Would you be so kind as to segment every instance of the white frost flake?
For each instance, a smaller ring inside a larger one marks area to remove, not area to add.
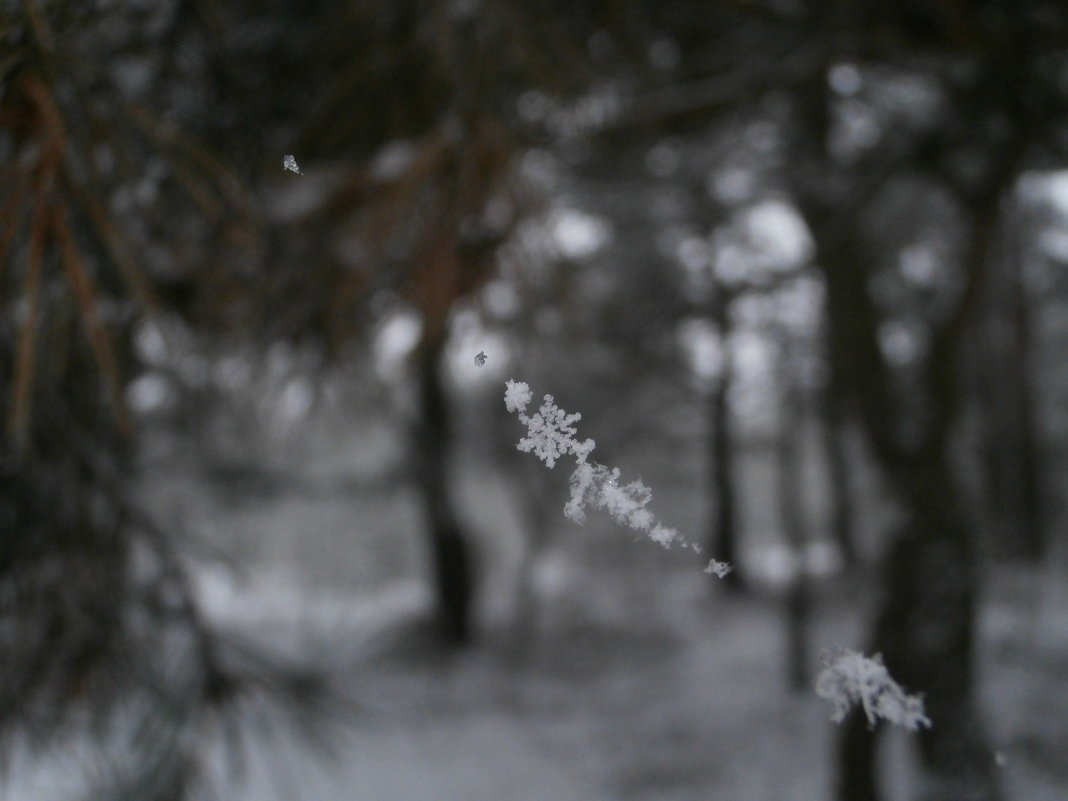
[[[645,533],[656,543],[667,549],[676,543],[700,553],[702,548],[695,543],[688,543],[677,530],[662,525],[648,508],[653,493],[640,479],[624,484],[620,484],[620,470],[588,460],[596,444],[592,439],[578,440],[574,424],[582,419],[580,413],[568,414],[557,406],[552,395],[545,395],[538,412],[529,416],[526,410],[533,397],[527,383],[510,380],[506,382],[505,403],[508,411],[517,414],[519,421],[527,427],[527,435],[521,438],[517,446],[519,450],[533,453],[551,469],[562,456],[574,456],[576,464],[569,481],[570,497],[564,508],[565,517],[579,523],[584,523],[587,505],[607,512],[620,524]],[[722,578],[732,569],[728,563],[712,560],[704,571]]]
[[[676,529],[666,527],[660,524],[656,524],[650,532],[650,538],[656,543],[665,548],[669,548],[674,541],[680,538],[680,534]]]
[[[528,427],[528,436],[521,439],[516,447],[523,452],[532,452],[550,468],[554,468],[557,458],[573,451],[574,435],[577,431],[573,424],[581,419],[581,415],[577,413],[568,415],[556,405],[552,396],[546,395],[538,412],[524,421]]]
[[[304,174],[298,165],[294,156],[288,154],[283,157],[283,168],[296,174]]]
[[[525,413],[527,405],[532,401],[532,395],[528,385],[524,382],[516,382],[510,379],[506,384],[505,402],[507,411],[520,414],[520,422],[525,422]]]
[[[712,559],[711,558],[708,565],[703,572],[714,575],[721,579],[731,572],[732,567],[729,563]]]
[[[816,694],[834,705],[832,720],[841,723],[854,705],[861,705],[871,726],[880,718],[912,731],[931,726],[931,721],[924,713],[923,699],[918,695],[909,695],[892,679],[879,654],[870,658],[851,650],[843,649],[826,659],[826,665],[817,677]]]

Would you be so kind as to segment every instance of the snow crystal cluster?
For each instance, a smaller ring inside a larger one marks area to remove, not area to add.
[[[283,166],[284,170],[290,171],[296,174],[302,175],[303,173],[294,156],[288,154],[283,157]]]
[[[645,533],[656,543],[666,548],[678,544],[699,553],[701,549],[696,543],[687,543],[678,530],[662,525],[648,508],[653,493],[640,479],[622,485],[619,468],[610,468],[588,459],[595,446],[593,439],[577,440],[575,423],[581,420],[581,414],[568,414],[557,406],[552,395],[545,395],[537,412],[528,415],[527,408],[534,398],[527,383],[510,380],[506,384],[505,403],[508,411],[517,414],[519,421],[527,427],[527,435],[521,438],[517,446],[520,451],[533,453],[551,469],[561,457],[574,456],[576,464],[570,478],[570,498],[564,508],[565,516],[579,523],[584,522],[587,507],[606,511],[620,524]],[[704,571],[722,578],[731,570],[731,565],[712,559]]]
[[[924,713],[923,699],[917,695],[909,695],[892,679],[879,654],[870,658],[852,650],[842,649],[826,660],[826,665],[817,677],[816,694],[834,705],[832,720],[840,723],[854,705],[861,705],[871,725],[881,718],[912,731],[931,726],[931,721]]]

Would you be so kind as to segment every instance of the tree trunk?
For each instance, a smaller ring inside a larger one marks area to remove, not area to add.
[[[446,644],[456,646],[468,643],[471,637],[472,569],[468,543],[455,511],[448,487],[449,416],[446,390],[440,375],[441,354],[444,347],[444,338],[427,337],[420,350],[420,419],[417,424],[417,473],[429,529],[432,572],[436,596],[438,632]]]
[[[830,512],[830,527],[832,540],[836,545],[844,567],[848,569],[855,566],[859,560],[858,546],[856,541],[855,512],[853,505],[851,470],[847,444],[848,428],[841,391],[833,385],[827,388],[823,394],[823,407],[820,424],[824,457],[826,462]]]
[[[875,769],[878,741],[883,730],[880,726],[872,728],[862,710],[855,708],[841,725],[837,742],[837,784],[834,797],[839,801],[881,801],[883,797]]]
[[[712,391],[709,406],[709,418],[711,442],[710,455],[710,467],[712,491],[715,500],[709,548],[716,559],[729,563],[735,567],[721,579],[716,579],[717,585],[735,593],[743,588],[743,579],[737,563],[738,551],[738,532],[736,508],[736,491],[734,477],[734,451],[731,434],[729,396],[733,373],[732,358],[729,351],[729,300],[721,295],[713,300],[712,316],[723,342],[723,362],[721,371]]]
[[[820,253],[825,269],[834,361],[849,374],[869,440],[906,520],[894,534],[883,568],[884,597],[874,623],[871,650],[883,654],[890,672],[910,691],[926,693],[927,712],[934,725],[920,735],[923,780],[921,799],[953,799],[961,801],[990,801],[1001,797],[992,760],[974,704],[972,666],[977,585],[975,569],[976,539],[964,515],[949,455],[958,404],[957,357],[961,326],[974,290],[966,290],[956,313],[934,332],[922,376],[926,412],[921,439],[904,445],[905,411],[894,405],[889,374],[876,338],[879,319],[868,290],[859,241],[854,232]],[[872,801],[877,786],[874,738],[849,743],[856,734],[856,724],[841,729],[839,801]],[[993,199],[976,218],[965,268],[975,271],[969,281],[976,281],[989,251],[997,203]]]
[[[951,469],[944,455],[932,454],[908,472],[909,518],[897,532],[884,568],[886,597],[875,623],[872,650],[883,653],[889,670],[910,691],[924,692],[926,712],[934,725],[920,734],[920,751],[925,775],[919,798],[926,800],[992,801],[1000,797],[992,755],[974,704],[974,676],[973,667],[977,584],[975,538],[962,513]]]
[[[808,633],[811,605],[811,595],[806,561],[807,525],[804,500],[802,444],[801,439],[803,420],[803,393],[790,369],[789,343],[781,342],[779,379],[781,383],[780,424],[776,452],[780,523],[783,535],[793,555],[795,567],[786,599],[785,611],[787,636],[787,679],[789,688],[799,693],[810,688]]]
[[[1039,457],[1035,431],[1033,385],[1030,374],[1031,358],[1030,312],[1016,249],[1012,248],[996,265],[986,294],[980,353],[976,353],[976,369],[980,376],[983,443],[981,456],[985,471],[983,482],[986,514],[994,549],[1001,556],[1036,562],[1041,560],[1044,550]]]

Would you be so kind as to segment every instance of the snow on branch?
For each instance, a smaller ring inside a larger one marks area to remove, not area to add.
[[[925,714],[922,696],[909,695],[892,679],[879,653],[870,658],[852,650],[842,649],[826,659],[825,667],[817,677],[816,694],[834,705],[832,720],[841,723],[853,706],[861,705],[872,727],[879,717],[913,731],[933,725]]]
[[[552,395],[545,395],[537,412],[528,415],[527,409],[534,399],[527,383],[510,380],[506,382],[505,403],[508,411],[517,414],[519,421],[527,427],[527,434],[519,440],[517,447],[520,451],[533,453],[551,469],[561,457],[574,456],[576,464],[569,481],[570,497],[564,508],[564,516],[579,523],[584,522],[587,507],[606,511],[620,524],[645,533],[656,543],[668,549],[674,543],[700,553],[701,547],[695,543],[688,543],[677,530],[662,525],[648,508],[653,492],[638,479],[622,485],[619,470],[591,461],[589,457],[595,446],[593,439],[578,440],[575,424],[581,420],[581,413],[568,414],[557,406]],[[731,570],[730,564],[712,559],[704,571],[722,578]]]

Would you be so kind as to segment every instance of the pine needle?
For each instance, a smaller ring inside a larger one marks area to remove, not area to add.
[[[74,296],[78,304],[80,316],[96,362],[108,386],[109,396],[113,414],[120,427],[125,431],[129,431],[130,421],[122,390],[122,382],[112,339],[99,315],[96,288],[86,268],[69,226],[65,207],[59,204],[53,216],[54,233],[62,249],[62,261]]]
[[[40,311],[41,279],[49,211],[44,199],[39,196],[35,207],[27,257],[27,266],[23,292],[26,308],[18,333],[16,349],[16,359],[13,380],[14,387],[9,428],[16,454],[23,455],[28,444],[31,417]]]

